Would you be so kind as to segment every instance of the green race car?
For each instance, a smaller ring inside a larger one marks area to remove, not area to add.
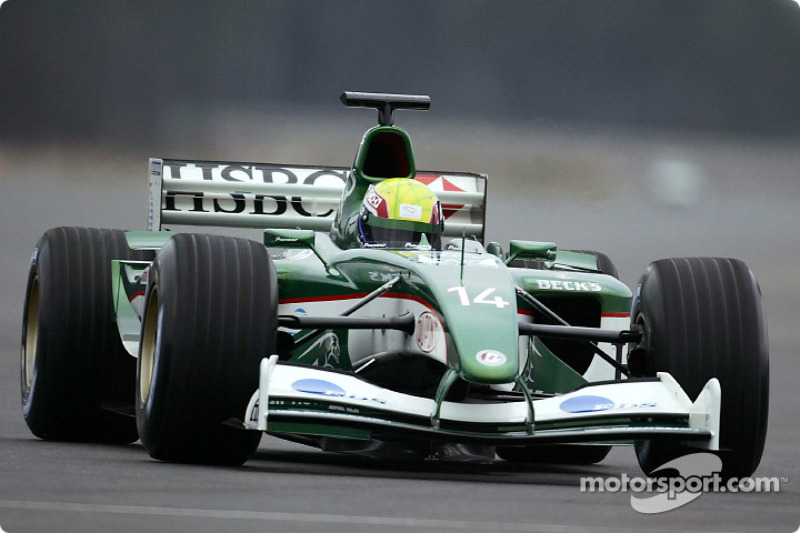
[[[487,177],[483,174],[418,171],[408,132],[392,124],[394,110],[429,108],[428,96],[345,92],[344,104],[378,109],[379,124],[365,132],[351,168],[151,159],[148,231],[60,228],[48,230],[33,250],[21,338],[22,413],[32,432],[42,438],[128,443],[139,439],[152,457],[165,461],[241,465],[253,454],[263,433],[332,451],[388,458],[556,462],[589,464],[601,461],[613,444],[633,444],[643,471],[650,473],[669,460],[698,449],[718,454],[726,476],[749,476],[759,464],[766,433],[768,397],[768,355],[765,318],[757,281],[740,260],[714,258],[663,259],[651,264],[633,291],[619,280],[612,261],[600,252],[560,250],[554,243],[523,240],[484,243]],[[165,230],[194,225],[262,230],[260,241],[220,234]]]

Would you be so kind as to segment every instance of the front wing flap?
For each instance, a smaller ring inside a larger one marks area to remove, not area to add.
[[[487,444],[508,444],[629,441],[636,439],[671,435],[704,449],[718,450],[721,391],[718,380],[712,377],[693,403],[669,373],[659,373],[656,379],[588,384],[570,393],[539,399],[490,403],[459,403],[443,401],[436,420],[437,405],[434,400],[391,391],[371,384],[354,375],[335,371],[278,362],[277,355],[261,362],[259,390],[254,393],[246,410],[244,425],[246,429],[271,432],[370,440],[375,433],[452,442],[479,442]],[[529,420],[531,411],[534,415],[533,424]]]

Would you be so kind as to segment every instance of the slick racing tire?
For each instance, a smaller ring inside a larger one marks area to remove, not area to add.
[[[562,464],[585,465],[600,463],[611,451],[611,446],[603,445],[566,445],[541,445],[522,447],[497,447],[496,453],[501,459],[511,462],[545,464]]]
[[[662,260],[652,263],[639,282],[633,304],[631,319],[634,326],[643,327],[642,343],[631,347],[633,359],[639,357],[640,374],[652,376],[661,371],[670,372],[693,401],[708,380],[716,376],[721,386],[720,452],[716,452],[722,462],[722,477],[748,477],[756,470],[762,454],[767,428],[769,385],[768,345],[766,323],[759,286],[747,266],[739,260],[714,258],[683,258]],[[702,450],[664,439],[638,441],[635,450],[644,473],[651,474],[663,464],[677,457]]]
[[[51,440],[91,441],[126,444],[138,439],[135,420],[131,415],[134,402],[135,370],[136,360],[123,349],[116,323],[112,292],[111,260],[150,260],[153,254],[149,251],[133,251],[128,247],[124,232],[119,230],[63,227],[48,230],[37,243],[31,260],[23,316],[21,358],[21,396],[24,419],[34,435]],[[126,414],[115,412],[113,408],[130,411]]]
[[[137,370],[136,419],[142,444],[154,459],[172,462],[226,465],[242,465],[257,448],[262,434],[226,425],[230,419],[242,420],[251,396],[259,387],[259,368],[261,359],[275,352],[277,332],[277,277],[266,247],[254,241],[213,235],[177,234],[159,251],[149,274]]]

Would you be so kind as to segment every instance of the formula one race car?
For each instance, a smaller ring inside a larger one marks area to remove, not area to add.
[[[237,465],[248,460],[264,433],[331,451],[382,458],[493,459],[527,462],[595,463],[603,459],[613,444],[633,444],[642,468],[649,474],[671,459],[697,449],[719,454],[725,476],[749,476],[759,464],[766,433],[768,397],[768,354],[765,318],[757,281],[739,260],[712,258],[665,259],[651,264],[633,291],[620,282],[610,258],[599,252],[561,250],[552,242],[513,240],[506,246],[484,240],[487,177],[483,174],[417,171],[409,135],[393,123],[394,110],[429,108],[428,96],[344,92],[343,104],[378,109],[379,124],[365,132],[351,168],[150,159],[150,215],[146,232],[61,227],[47,231],[33,250],[25,305],[21,355],[23,415],[32,432],[42,438],[128,443],[139,439],[152,457],[166,461]],[[263,242],[222,235],[166,231],[163,226],[203,225],[263,229]]]

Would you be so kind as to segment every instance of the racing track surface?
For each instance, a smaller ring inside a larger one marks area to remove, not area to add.
[[[457,152],[437,158],[421,150],[442,146],[438,132],[417,134],[413,131],[419,167],[487,171],[490,176],[488,237],[500,241],[519,238],[557,241],[562,247],[605,250],[616,262],[624,282],[634,283],[651,259],[680,255],[719,255],[743,258],[759,278],[766,302],[770,331],[772,372],[771,421],[764,458],[756,476],[781,477],[779,494],[709,494],[666,514],[642,515],[631,509],[628,493],[587,494],[580,491],[580,476],[640,476],[632,449],[618,447],[601,465],[589,467],[435,463],[387,464],[334,455],[264,437],[257,455],[242,468],[216,468],[163,464],[152,461],[139,444],[121,447],[39,441],[29,433],[20,413],[18,347],[24,286],[31,249],[44,229],[61,224],[143,229],[146,203],[146,157],[154,154],[116,155],[97,151],[0,145],[0,529],[12,533],[28,532],[257,531],[315,532],[430,531],[621,532],[631,531],[795,531],[800,525],[800,482],[798,424],[800,281],[797,268],[800,246],[800,151],[797,146],[659,139],[529,137],[494,151],[485,143],[468,152],[488,155],[483,161],[469,161]],[[328,163],[346,164],[355,146],[341,145],[346,154]],[[284,161],[288,158],[268,154],[263,158]],[[354,129],[347,138],[357,139],[361,129]]]

